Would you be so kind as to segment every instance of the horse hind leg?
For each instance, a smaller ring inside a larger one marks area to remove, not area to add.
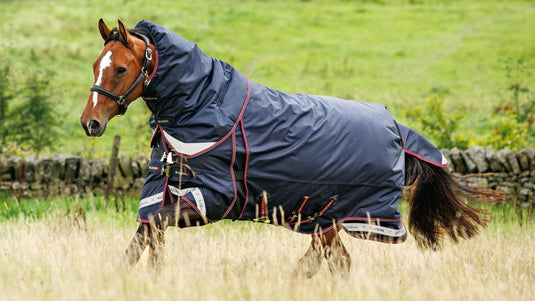
[[[322,235],[321,240],[322,246],[324,251],[324,255],[327,261],[331,274],[335,277],[347,278],[349,275],[351,263],[351,258],[348,252],[340,238],[338,233],[338,229],[336,227]]]
[[[297,266],[294,272],[294,277],[299,278],[310,278],[319,272],[322,263],[323,257],[323,253],[322,244],[318,235],[312,235],[312,240],[310,246],[307,251],[302,258],[299,259]]]

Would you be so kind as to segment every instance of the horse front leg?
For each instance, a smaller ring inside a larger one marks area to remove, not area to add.
[[[176,202],[160,208],[151,219],[149,225],[150,230],[148,234],[149,240],[149,265],[156,270],[159,270],[163,264],[163,257],[165,241],[164,234],[166,229],[170,226],[177,224],[178,222],[176,218],[178,215],[180,210],[178,206],[178,202]]]
[[[150,223],[140,223],[138,228],[124,254],[123,263],[126,267],[132,267],[138,262],[144,251],[147,246],[150,246],[149,253],[149,259],[151,266],[158,267],[161,263],[161,255],[163,251],[164,239],[164,233],[170,222],[174,221],[175,212],[177,207],[176,203],[164,207],[157,211],[154,217],[150,221]]]
[[[202,217],[194,208],[182,199],[176,202],[163,207],[156,212],[149,225],[148,237],[149,239],[149,263],[153,268],[158,269],[162,266],[165,241],[164,236],[165,230],[170,226],[183,228],[185,227],[206,225],[207,219]]]
[[[335,227],[321,236],[321,243],[324,251],[324,255],[328,263],[330,271],[333,276],[337,276],[343,278],[347,278],[349,275],[351,263],[351,257],[340,238],[337,227]]]
[[[138,262],[146,247],[149,246],[149,264],[156,269],[160,268],[163,263],[163,254],[165,241],[164,236],[165,230],[170,226],[182,227],[198,226],[206,224],[208,222],[206,218],[201,216],[193,207],[183,200],[179,201],[160,208],[151,219],[149,223],[143,223],[139,225],[138,229],[128,247],[125,253],[123,261],[126,266],[130,267],[134,265]]]
[[[123,263],[124,267],[128,268],[134,266],[139,260],[143,252],[148,244],[148,239],[149,235],[148,234],[150,230],[149,225],[147,224],[140,223],[138,228],[127,248],[127,249],[123,257]]]

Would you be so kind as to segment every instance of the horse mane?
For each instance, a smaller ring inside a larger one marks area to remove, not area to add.
[[[104,45],[105,45],[112,41],[118,41],[122,43],[125,47],[130,48],[127,44],[121,37],[118,32],[117,27],[115,27],[111,29],[111,33],[109,37],[105,40]],[[148,37],[151,43],[154,44],[154,41],[152,36],[149,31],[144,28],[136,28],[132,29],[128,29],[128,32],[133,35],[141,34]]]

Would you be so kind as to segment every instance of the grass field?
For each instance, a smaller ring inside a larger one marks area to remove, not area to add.
[[[121,213],[95,208],[102,205],[102,200],[86,199],[80,201],[86,213],[86,222],[76,218],[74,200],[57,200],[51,203],[40,201],[22,210],[19,216],[0,218],[0,300],[349,300],[533,300],[535,283],[535,231],[533,222],[520,224],[513,210],[500,210],[494,217],[495,222],[477,238],[454,245],[448,244],[442,252],[418,251],[412,236],[402,245],[390,245],[354,239],[343,233],[342,238],[353,260],[349,279],[333,279],[325,264],[318,275],[309,280],[292,278],[292,274],[298,260],[308,248],[309,237],[279,227],[243,222],[221,222],[203,227],[180,230],[173,228],[166,232],[166,266],[157,274],[148,267],[146,253],[134,269],[127,273],[117,269],[121,256],[135,229],[134,209]],[[15,204],[3,200],[2,215]],[[135,208],[135,200],[130,200],[131,207]]]
[[[466,115],[460,130],[469,135],[484,135],[493,129],[491,114],[494,107],[508,98],[506,88],[511,84],[503,69],[505,59],[533,58],[535,54],[535,6],[532,1],[476,1],[435,0],[397,1],[331,1],[311,0],[305,1],[259,0],[237,1],[224,0],[182,1],[158,1],[156,5],[145,1],[106,1],[42,0],[37,1],[1,1],[0,8],[3,59],[15,71],[15,80],[21,80],[26,74],[40,70],[51,75],[54,102],[58,111],[63,114],[61,148],[63,152],[77,153],[86,152],[97,156],[110,149],[114,134],[123,136],[123,152],[147,152],[150,132],[146,124],[149,114],[141,100],[135,103],[125,117],[111,122],[104,137],[91,140],[85,137],[78,121],[93,82],[92,63],[101,51],[102,43],[97,27],[97,20],[102,17],[112,26],[119,17],[131,28],[142,18],[154,21],[197,43],[208,54],[231,63],[254,81],[288,92],[307,92],[386,104],[397,119],[413,127],[418,126],[403,118],[403,109],[426,101],[432,90],[445,99],[447,111],[455,112],[461,104]],[[532,75],[521,79],[533,89],[535,81]],[[535,60],[529,60],[527,70],[534,70]]]

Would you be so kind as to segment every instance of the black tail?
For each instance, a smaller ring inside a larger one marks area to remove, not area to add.
[[[489,213],[485,210],[469,207],[470,202],[486,202],[494,198],[503,198],[503,194],[487,189],[479,189],[467,187],[459,183],[447,169],[425,162],[411,155],[406,154],[406,171],[405,182],[407,186],[414,185],[409,208],[409,229],[415,238],[419,247],[425,248],[440,249],[444,236],[451,238],[454,242],[458,242],[460,238],[465,239],[473,237],[479,233],[481,228],[485,227],[489,221],[485,216]]]

